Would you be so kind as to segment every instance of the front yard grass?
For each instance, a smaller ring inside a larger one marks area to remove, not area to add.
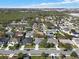
[[[39,45],[39,48],[47,48],[41,45]],[[51,48],[55,48],[55,46],[53,47],[49,47]]]
[[[9,46],[10,51],[11,50],[15,50],[21,48],[21,45],[17,44],[13,45],[15,46]]]
[[[65,43],[60,43],[59,46],[59,48],[66,48],[67,44]],[[71,47],[74,48],[79,48],[75,45],[70,44]]]
[[[79,58],[68,56],[70,57],[66,57],[66,59],[79,59]]]
[[[0,55],[0,59],[8,59],[8,56],[2,55]]]
[[[36,46],[34,45],[25,45],[25,48],[34,48]]]
[[[13,46],[9,46],[10,51],[11,50],[15,50],[15,47]]]
[[[31,59],[45,59],[45,57],[41,56],[32,56]],[[46,59],[51,59],[51,57],[47,57]]]
[[[39,48],[46,48],[44,46],[40,45],[39,44]]]
[[[75,45],[72,45],[74,49],[75,48],[79,48]]]
[[[59,43],[59,48],[64,48],[70,50],[74,49],[73,48],[73,45],[72,44],[64,43]]]
[[[79,59],[79,58],[68,56],[67,56],[63,59]],[[57,59],[61,59],[60,55],[58,58],[57,56]]]
[[[4,44],[2,48],[3,49],[4,49],[9,45],[5,44]]]

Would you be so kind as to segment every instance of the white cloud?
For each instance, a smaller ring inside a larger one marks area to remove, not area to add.
[[[70,4],[71,3],[79,2],[79,0],[65,0],[61,2],[59,2],[53,3],[55,2],[47,3],[36,4],[38,5],[34,4],[36,5],[32,5],[32,7],[37,8],[49,8],[47,7],[51,8],[49,7],[54,7],[58,5]]]
[[[12,7],[11,5],[12,8],[49,8],[58,7],[62,7],[60,5],[64,6],[65,4],[76,3],[74,2],[79,2],[79,0],[65,0],[61,2],[59,2],[53,3],[55,2],[47,3],[43,3],[31,5],[25,6],[27,5],[23,6],[14,6]],[[68,5],[67,7],[69,7]],[[9,7],[10,7],[10,6],[9,6]]]
[[[79,0],[63,0],[66,2],[75,2],[79,1]]]

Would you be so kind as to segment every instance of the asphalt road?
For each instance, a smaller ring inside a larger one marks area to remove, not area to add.
[[[13,50],[15,51],[9,50],[0,50],[0,54],[7,54],[5,55],[15,54],[16,55],[21,52],[25,54],[27,53],[33,55],[40,55],[44,52],[48,54],[53,54],[57,55],[61,53],[65,54],[66,55],[71,55],[69,54],[73,51],[68,51],[58,50],[54,49],[52,50],[46,49],[48,50],[29,50],[31,51],[23,50]],[[78,48],[77,51],[79,51]]]

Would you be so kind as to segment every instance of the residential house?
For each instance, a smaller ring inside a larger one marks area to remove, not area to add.
[[[59,41],[62,43],[66,44],[66,43],[74,45],[75,44],[71,41],[73,40],[67,39],[60,39]]]
[[[5,44],[7,44],[9,42],[9,38],[0,38],[0,45]]]
[[[27,38],[22,39],[20,43],[24,45],[29,45],[33,42],[33,38],[29,37],[25,37]]]
[[[48,39],[47,43],[51,43],[58,44],[58,40],[54,38],[48,38]]]
[[[16,33],[15,31],[15,37],[18,38],[19,38],[23,36],[23,32],[21,32],[17,31]]]
[[[47,35],[49,37],[53,37],[55,32],[56,32],[55,28],[53,31],[53,29],[49,29],[47,30],[45,35]]]
[[[25,38],[26,37],[27,38],[32,37],[33,39],[33,33],[35,32],[31,31],[30,31],[26,32]]]
[[[38,26],[37,27],[37,23],[34,23],[32,27],[33,30],[36,30]]]

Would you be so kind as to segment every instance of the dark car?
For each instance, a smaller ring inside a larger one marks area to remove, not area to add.
[[[68,49],[64,49],[64,51],[68,51]]]

